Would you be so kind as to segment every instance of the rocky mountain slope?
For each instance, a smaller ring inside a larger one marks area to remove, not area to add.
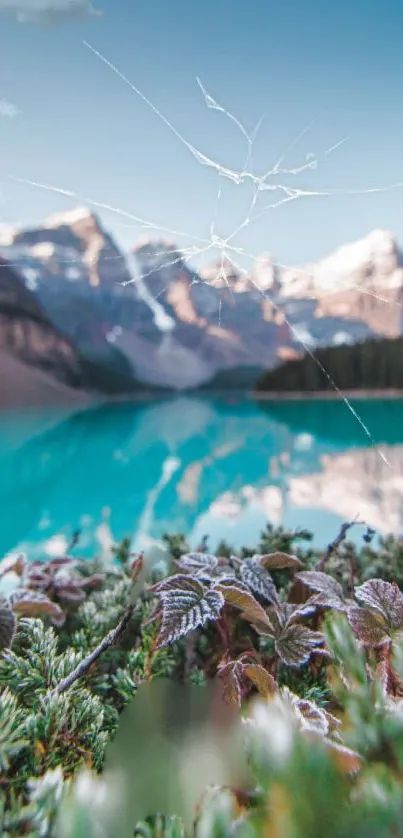
[[[82,401],[82,394],[77,393],[83,382],[83,372],[78,354],[74,346],[62,333],[58,331],[46,315],[37,299],[25,286],[21,278],[0,258],[0,406],[5,407],[16,407],[21,404],[60,403],[76,403]]]
[[[394,337],[402,333],[403,261],[393,234],[378,229],[361,241],[341,248],[328,258],[304,268],[282,269],[268,255],[257,259],[250,276],[243,275],[228,261],[211,264],[198,273],[190,268],[174,242],[144,240],[130,253],[123,255],[96,215],[80,207],[49,218],[38,228],[26,230],[0,228],[0,255],[54,326],[84,359],[110,371],[125,371],[116,388],[129,389],[131,380],[140,386],[182,390],[206,387],[212,382],[225,382],[227,374],[233,388],[238,374],[243,386],[253,385],[257,370],[269,369],[283,361],[297,357],[307,347],[354,343],[369,337]]]

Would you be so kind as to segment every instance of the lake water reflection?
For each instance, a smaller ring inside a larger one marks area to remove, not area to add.
[[[108,405],[71,416],[48,412],[0,416],[0,500],[1,504],[0,555],[18,549],[27,551],[30,557],[58,553],[75,529],[81,529],[80,552],[84,556],[109,547],[111,539],[131,535],[139,548],[167,532],[184,532],[195,547],[204,534],[209,534],[211,549],[223,537],[237,547],[255,544],[266,523],[313,529],[317,546],[325,545],[336,534],[341,521],[357,515],[382,534],[403,532],[403,401],[359,401],[354,406],[371,432],[373,445],[342,401],[313,401],[257,404],[247,400],[199,397],[180,397],[143,403]]]

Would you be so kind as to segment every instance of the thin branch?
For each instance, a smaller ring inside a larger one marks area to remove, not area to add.
[[[82,530],[78,529],[73,532],[73,534],[69,544],[67,545],[65,553],[66,553],[66,556],[74,549],[78,542],[80,538],[81,534],[81,531]]]
[[[114,645],[126,629],[134,612],[135,604],[130,604],[127,608],[125,613],[119,624],[106,635],[98,646],[82,661],[78,665],[75,670],[62,680],[51,693],[51,695],[60,694],[68,689],[81,677],[89,670],[92,665],[100,656],[104,651]]]
[[[362,523],[359,520],[355,519],[352,521],[343,523],[337,536],[328,546],[322,557],[315,566],[315,570],[319,571],[323,571],[330,558],[346,538],[349,531],[352,527]]]

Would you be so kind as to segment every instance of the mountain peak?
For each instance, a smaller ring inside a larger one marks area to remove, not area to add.
[[[51,229],[63,226],[70,226],[85,221],[91,221],[99,227],[100,225],[98,218],[89,208],[83,205],[80,205],[64,212],[55,213],[47,217],[41,226],[46,229]]]
[[[398,255],[398,248],[396,238],[392,232],[386,229],[379,228],[373,230],[365,236],[353,242],[345,244],[338,248],[326,258],[316,264],[326,267],[333,267],[339,271],[337,272],[350,273],[371,262],[378,263],[383,260],[392,258],[396,259]]]

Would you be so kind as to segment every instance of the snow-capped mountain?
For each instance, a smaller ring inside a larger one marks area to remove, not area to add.
[[[402,333],[403,260],[393,234],[379,229],[359,241],[342,247],[326,258],[301,268],[281,268],[269,253],[257,259],[249,275],[242,274],[227,258],[197,271],[192,269],[174,241],[142,239],[130,254],[122,253],[97,216],[84,207],[79,207],[50,217],[35,229],[14,229],[0,225],[0,257],[10,266],[55,326],[85,357],[114,368],[121,361],[140,384],[179,390],[198,388],[218,379],[224,383],[227,373],[234,383],[237,370],[251,370],[251,386],[257,370],[266,369],[309,348],[356,341],[373,336],[394,336]]]
[[[279,304],[294,317],[300,318],[303,311],[309,314],[309,300],[313,301],[311,315],[316,321],[326,323],[324,338],[327,346],[332,343],[328,330],[331,319],[339,322],[341,332],[356,340],[369,336],[398,337],[402,332],[403,272],[403,258],[394,235],[390,231],[377,229],[358,241],[344,245],[322,260],[304,267],[282,271]],[[313,332],[317,331],[312,321]],[[325,345],[320,337],[320,345]]]

